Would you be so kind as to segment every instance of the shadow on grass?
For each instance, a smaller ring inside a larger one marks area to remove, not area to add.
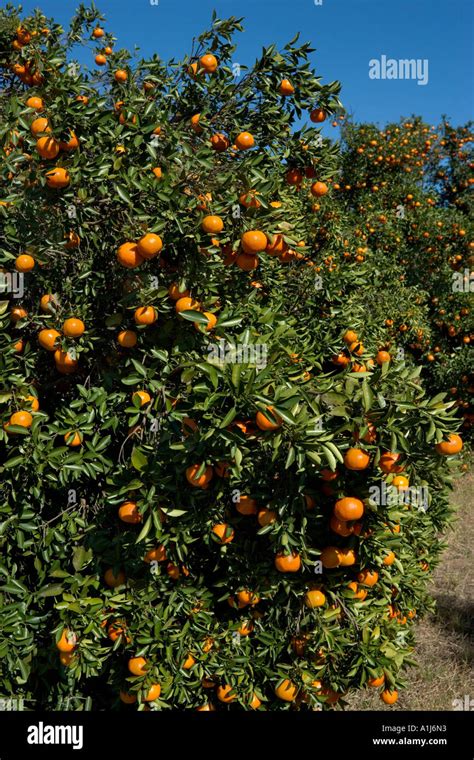
[[[444,631],[451,631],[463,637],[463,645],[459,654],[461,660],[469,662],[474,662],[474,604],[468,600],[458,599],[446,594],[435,594],[437,608],[432,620],[437,626],[442,627]]]

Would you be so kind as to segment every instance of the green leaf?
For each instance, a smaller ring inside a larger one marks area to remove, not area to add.
[[[144,453],[138,448],[134,446],[131,457],[131,461],[133,466],[136,470],[140,471],[145,468],[148,464],[148,460]]]
[[[132,200],[130,196],[126,190],[122,187],[118,185],[115,185],[115,189],[120,198],[126,203],[130,205],[132,204]]]
[[[223,429],[227,427],[235,418],[237,414],[237,411],[235,407],[228,411],[224,418],[219,424],[219,428]]]
[[[363,405],[365,413],[370,410],[373,404],[374,396],[368,384],[367,379],[364,379],[362,385]]]
[[[149,515],[144,524],[141,531],[140,532],[136,539],[135,543],[138,543],[142,541],[148,534],[151,528],[152,524],[152,517],[153,516]]]
[[[294,462],[296,457],[295,450],[293,446],[292,445],[289,449],[285,465],[285,469],[289,469]]]

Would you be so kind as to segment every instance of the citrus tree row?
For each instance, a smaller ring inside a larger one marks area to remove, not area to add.
[[[338,261],[349,224],[333,200],[339,168],[338,147],[321,137],[318,125],[341,108],[338,83],[323,84],[309,62],[312,49],[295,38],[280,51],[269,45],[252,68],[236,71],[233,35],[242,29],[240,19],[218,20],[194,42],[192,56],[165,66],[158,57],[136,63],[116,43],[97,10],[81,7],[67,31],[40,13],[22,19],[10,8],[0,15],[2,60],[1,264],[7,291],[1,304],[0,563],[0,690],[52,709],[71,699],[76,709],[322,709],[342,704],[350,689],[378,688],[384,703],[394,704],[413,650],[413,621],[432,607],[426,584],[442,550],[440,535],[450,519],[449,490],[463,445],[452,399],[427,394],[416,362],[405,360],[360,296],[376,301],[378,274],[365,260]],[[72,48],[79,43],[93,47],[89,72],[74,63]],[[407,303],[412,291],[398,281],[400,295]]]

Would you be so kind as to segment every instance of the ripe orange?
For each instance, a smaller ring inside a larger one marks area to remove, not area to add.
[[[252,230],[244,233],[241,238],[241,245],[244,252],[249,255],[258,253],[263,251],[266,249],[268,242],[266,235],[262,232],[258,230]]]
[[[382,676],[369,678],[367,684],[371,687],[378,687],[383,685],[385,681],[385,676],[384,674],[380,675]]]
[[[357,340],[352,343],[348,346],[349,350],[351,353],[355,353],[357,356],[361,356],[364,352],[365,350],[363,344],[359,341]]]
[[[9,421],[8,425],[15,425],[27,428],[31,427],[33,420],[31,413],[27,411],[20,411],[12,414]]]
[[[265,508],[259,511],[257,519],[260,526],[263,527],[270,524],[274,523],[277,519],[277,513],[273,510]]]
[[[39,402],[37,397],[32,395],[27,395],[24,399],[25,402],[27,406],[31,411],[35,412],[39,410],[40,406]]]
[[[177,283],[172,283],[169,287],[168,294],[171,299],[176,301],[182,298],[189,296],[189,290],[185,289],[181,291]]]
[[[252,515],[257,514],[257,501],[247,495],[241,494],[239,500],[236,504],[236,509],[240,514],[245,515]]]
[[[223,152],[229,147],[230,143],[229,139],[225,135],[221,133],[217,133],[212,136],[210,140],[212,149],[218,152]]]
[[[204,217],[201,224],[203,231],[209,234],[213,234],[220,233],[224,228],[224,223],[221,217],[213,215],[209,215]]]
[[[199,310],[201,305],[200,302],[189,296],[185,296],[178,299],[175,304],[175,309],[178,314],[183,311],[192,310],[196,311]]]
[[[407,477],[400,475],[397,476],[393,478],[391,485],[393,486],[399,490],[404,490],[408,489],[409,485],[409,481]]]
[[[77,447],[81,445],[83,440],[82,435],[79,431],[68,431],[64,436],[64,441],[67,446],[73,447]]]
[[[20,307],[13,307],[10,312],[10,318],[12,322],[16,323],[20,321],[28,316],[28,313],[24,308]]]
[[[65,237],[67,240],[65,247],[68,250],[76,248],[80,245],[80,238],[77,232],[70,230]]]
[[[71,338],[77,338],[83,335],[85,328],[83,321],[77,318],[69,318],[63,323],[62,330],[65,336]]]
[[[161,167],[153,167],[152,170],[153,173],[157,179],[161,179],[162,177],[162,171]]]
[[[381,366],[385,363],[390,362],[391,358],[390,354],[387,351],[381,350],[379,351],[378,351],[375,358],[378,365]]]
[[[239,253],[235,261],[238,267],[244,271],[251,271],[257,268],[259,264],[259,259],[257,255],[253,254]]]
[[[69,352],[65,352],[60,349],[56,349],[54,353],[54,358],[58,371],[64,374],[69,374],[75,371],[78,365],[78,360],[72,356]]]
[[[208,465],[205,467],[203,473],[198,476],[197,474],[202,464],[195,464],[190,466],[186,470],[186,479],[191,486],[206,489],[213,477],[214,472],[212,466]]]
[[[201,114],[197,113],[192,116],[190,120],[191,126],[191,127],[196,134],[201,134],[203,131],[203,129],[199,124]]]
[[[213,526],[212,533],[220,539],[220,544],[225,544],[229,543],[233,540],[235,533],[232,527],[226,523],[220,523]]]
[[[70,134],[68,141],[59,141],[59,148],[64,151],[71,152],[79,147],[79,141],[75,133],[70,129],[69,136]]]
[[[207,332],[212,330],[216,326],[217,322],[217,318],[214,314],[210,312],[204,311],[203,314],[207,319],[207,323],[205,324],[197,322],[194,323],[195,328],[199,330],[203,329]]]
[[[148,665],[147,661],[143,656],[131,658],[128,662],[128,669],[131,674],[137,676],[141,676],[146,674],[147,669]]]
[[[241,607],[248,605],[256,605],[261,600],[257,593],[247,590],[249,589],[245,589],[237,592],[237,597],[239,604],[238,606]]]
[[[133,242],[126,242],[119,247],[117,253],[117,261],[123,266],[127,268],[135,268],[141,265],[144,259],[138,249],[138,245]]]
[[[148,325],[152,324],[158,320],[158,314],[153,306],[143,306],[136,309],[134,313],[134,317],[136,324],[141,325]]]
[[[282,418],[274,411],[273,407],[269,406],[265,409],[265,413],[259,411],[256,416],[256,423],[260,430],[265,431],[273,431],[278,429],[282,426],[283,422]]]
[[[34,120],[30,126],[30,130],[33,136],[37,137],[39,135],[43,133],[51,133],[51,128],[48,119],[44,117],[39,117]]]
[[[290,554],[284,554],[283,552],[279,552],[275,557],[274,563],[277,570],[281,572],[296,572],[300,570],[301,566],[301,556],[296,552],[294,551]]]
[[[320,559],[324,568],[331,569],[338,567],[341,563],[341,559],[339,551],[336,547],[332,546],[327,546],[321,551]]]
[[[121,701],[125,704],[132,704],[136,703],[137,699],[136,695],[121,690],[119,693],[119,697]]]
[[[279,93],[284,96],[288,96],[294,93],[295,89],[291,83],[288,79],[283,79],[280,84],[279,87]]]
[[[132,401],[136,398],[138,398],[140,402],[140,407],[141,407],[147,404],[151,401],[151,397],[149,393],[145,391],[141,390],[137,391],[132,394]]]
[[[114,73],[114,78],[117,83],[123,83],[127,81],[128,77],[126,70],[120,69],[119,69]]]
[[[363,601],[367,596],[368,594],[367,590],[358,588],[358,584],[354,581],[348,584],[348,588],[354,592],[354,596],[358,599]]]
[[[137,334],[131,330],[122,330],[117,337],[117,341],[122,348],[133,348],[137,344],[138,338]]]
[[[358,336],[356,332],[352,330],[347,330],[343,337],[344,341],[349,345],[354,342],[358,340]]]
[[[142,517],[139,511],[138,507],[136,503],[131,501],[125,501],[119,508],[118,513],[119,519],[126,523],[133,524],[137,524],[142,521]]]
[[[353,533],[353,528],[349,526],[347,522],[339,520],[335,515],[332,515],[330,521],[330,527],[332,531],[341,536],[346,537]]]
[[[109,639],[114,642],[118,640],[122,636],[128,644],[131,640],[127,634],[126,621],[118,619],[113,622],[108,626],[107,630],[107,634]]]
[[[358,580],[361,584],[366,586],[373,587],[378,581],[379,574],[376,570],[365,569],[358,573]]]
[[[112,568],[108,568],[104,574],[104,580],[107,585],[112,588],[116,588],[125,583],[126,577],[124,571],[120,569],[116,575]]]
[[[198,425],[191,417],[185,416],[182,421],[182,428],[183,434],[187,436],[192,434],[198,430]]]
[[[63,653],[71,653],[76,648],[77,644],[77,637],[75,633],[66,628],[64,628],[59,639],[56,644],[58,650]]]
[[[97,54],[94,59],[96,64],[96,65],[101,66],[105,65],[107,61],[107,59],[105,55],[101,54]]]
[[[56,330],[52,329],[42,329],[38,334],[38,340],[42,348],[43,348],[49,351],[55,351],[57,342],[61,337],[60,333]]]
[[[26,106],[35,110],[42,110],[44,107],[44,103],[41,97],[33,96],[32,96],[28,98],[26,102]]]
[[[386,555],[383,560],[383,564],[387,566],[389,566],[393,564],[395,560],[396,557],[394,552],[393,551],[389,551]]]
[[[366,452],[361,449],[355,448],[349,448],[346,452],[344,456],[344,463],[347,469],[352,470],[358,471],[366,469],[369,465],[370,459],[370,455]]]
[[[307,591],[304,597],[304,602],[307,607],[312,608],[316,608],[322,606],[326,603],[326,597],[324,593],[316,589],[312,589]]]
[[[143,702],[150,702],[158,699],[161,693],[161,684],[152,684],[146,694],[143,698]]]
[[[255,710],[259,708],[260,707],[262,703],[258,696],[254,693],[249,703],[250,708]]]
[[[284,240],[283,235],[278,234],[273,237],[272,242],[267,242],[267,245],[265,249],[266,253],[271,256],[277,256],[285,252],[288,247]]]
[[[61,167],[56,167],[46,173],[46,182],[49,187],[54,189],[58,188],[60,189],[68,186],[70,182],[70,178],[69,174],[67,170]]]
[[[359,499],[355,497],[344,497],[338,500],[337,499],[334,509],[334,516],[338,519],[345,522],[360,519],[364,513],[364,503]]]
[[[103,37],[105,33],[103,29],[99,27],[97,27],[93,30],[92,34],[95,39]]]
[[[453,455],[458,453],[462,450],[463,446],[463,442],[461,437],[458,434],[452,433],[448,435],[448,440],[444,440],[437,444],[435,448],[438,453],[446,456]]]
[[[59,655],[59,659],[62,665],[66,667],[68,667],[71,665],[75,658],[73,653],[68,653],[60,652]]]
[[[211,73],[215,72],[218,66],[218,62],[215,56],[211,54],[207,54],[202,56],[199,60],[200,67],[207,73]]]
[[[151,563],[152,561],[161,562],[167,559],[166,549],[162,544],[152,549],[148,550],[144,557],[144,561],[147,563]]]
[[[253,135],[248,132],[242,132],[237,136],[235,140],[235,144],[239,150],[247,150],[251,148],[255,145],[255,141]]]
[[[22,254],[16,258],[15,263],[15,269],[19,272],[25,273],[33,270],[35,266],[35,259],[31,255],[27,254]]]
[[[318,181],[314,183],[313,183],[311,187],[311,193],[313,196],[320,197],[324,196],[328,191],[328,187],[326,183]]]
[[[238,632],[241,636],[245,636],[250,635],[254,628],[254,625],[252,621],[243,621],[240,625],[238,629],[237,628]]]
[[[229,685],[225,685],[223,686],[219,686],[217,690],[217,697],[220,701],[225,703],[229,703],[235,700],[237,696],[233,690],[233,687]]]
[[[58,141],[51,137],[43,136],[38,139],[36,143],[36,148],[41,158],[46,159],[52,159],[56,158],[58,154],[60,149],[60,145]]]
[[[287,183],[293,186],[298,186],[302,183],[303,176],[302,172],[296,168],[292,168],[287,171],[285,176]]]
[[[310,120],[314,123],[319,123],[323,122],[326,118],[326,114],[324,110],[320,108],[318,108],[311,111],[310,116]]]
[[[295,701],[298,691],[297,687],[292,681],[288,679],[284,679],[275,689],[275,696],[279,699],[283,701],[291,702]]]
[[[400,465],[397,465],[401,455],[395,452],[384,452],[381,456],[379,461],[379,465],[383,472],[387,474],[394,473],[398,473],[403,471],[404,467]]]
[[[350,362],[350,358],[346,355],[343,353],[339,353],[332,358],[332,362],[338,366],[347,366]]]
[[[163,248],[163,243],[161,237],[152,233],[147,233],[137,242],[137,249],[140,256],[147,260],[155,257]]]
[[[196,661],[192,654],[188,653],[188,654],[182,666],[182,668],[186,670],[190,670],[194,665]]]
[[[380,696],[381,700],[386,704],[391,705],[397,702],[398,700],[398,692],[395,690],[392,691],[387,689],[382,692]]]
[[[355,564],[357,558],[355,553],[353,549],[349,548],[339,548],[338,551],[341,566],[350,566]]]

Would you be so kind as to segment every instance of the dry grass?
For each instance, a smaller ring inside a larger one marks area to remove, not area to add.
[[[347,710],[424,710],[453,710],[452,701],[467,695],[474,699],[474,673],[472,667],[474,656],[473,635],[474,605],[472,568],[474,539],[474,522],[471,511],[474,477],[471,473],[459,482],[453,494],[452,501],[458,510],[453,532],[448,537],[448,547],[442,561],[434,574],[431,592],[437,603],[436,613],[419,622],[416,628],[416,649],[414,656],[419,666],[410,668],[404,674],[407,687],[401,690],[398,703],[393,707],[384,706],[375,690],[362,691],[349,698]]]

